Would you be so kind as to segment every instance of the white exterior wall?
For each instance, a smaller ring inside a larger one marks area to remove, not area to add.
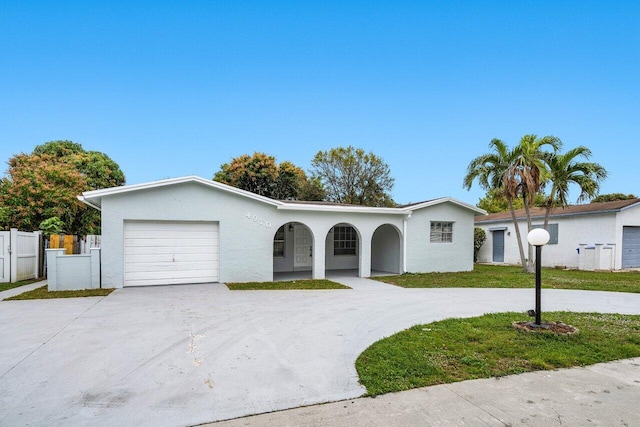
[[[407,223],[407,229],[406,266],[407,272],[442,272],[469,271],[473,269],[473,240],[474,212],[470,210],[451,203],[443,203],[414,211]],[[453,222],[453,235],[451,243],[430,243],[430,227],[431,221]]]
[[[65,255],[65,249],[47,249],[46,252],[48,271],[48,291],[95,289],[100,288],[100,248],[91,248],[91,255]]]
[[[129,220],[182,221],[211,221],[219,223],[220,254],[220,282],[269,281],[273,279],[274,264],[273,251],[273,238],[279,227],[290,222],[299,222],[309,227],[313,237],[313,278],[324,278],[326,268],[359,268],[361,277],[369,277],[371,269],[371,242],[374,231],[382,224],[391,224],[401,230],[404,215],[318,211],[303,211],[283,209],[255,200],[193,182],[115,194],[102,198],[102,261],[103,287],[122,287],[124,282],[124,221]],[[359,256],[351,258],[347,263],[339,264],[333,257],[325,258],[325,248],[332,253],[333,245],[327,246],[327,237],[333,226],[343,223],[355,226],[360,238],[358,252]],[[288,259],[292,259],[292,233],[285,230]],[[286,268],[287,258],[276,261],[276,269]]]
[[[230,193],[209,188],[197,183],[186,183],[112,195],[102,200],[102,263],[103,287],[122,287],[124,282],[124,220],[202,221],[219,222],[220,256],[220,281],[263,281],[272,280],[272,264],[273,236],[278,227],[275,207],[247,198],[239,197]]]
[[[556,267],[579,268],[579,257],[577,249],[581,244],[591,246],[598,244],[609,244],[618,242],[617,237],[616,213],[611,213],[589,214],[575,215],[563,217],[552,217],[548,220],[550,224],[558,223],[558,243],[545,245],[542,251],[542,265],[546,267]],[[517,265],[521,263],[515,230],[512,220],[496,222],[475,224],[487,232],[487,238],[478,255],[478,262],[492,263],[493,239],[493,233],[488,229],[493,228],[506,227],[504,235],[504,263]],[[525,219],[518,221],[526,258],[528,253],[528,245],[526,240],[528,232]],[[616,257],[621,259],[619,254],[622,240],[622,231],[620,226],[619,244],[616,245]],[[532,225],[543,224],[544,219],[532,219]],[[615,268],[619,268],[622,262],[616,261]]]

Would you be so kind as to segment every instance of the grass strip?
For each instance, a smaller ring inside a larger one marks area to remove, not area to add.
[[[521,267],[513,266],[475,265],[473,271],[450,273],[409,273],[400,275],[376,277],[372,279],[407,288],[440,288],[453,287],[476,288],[533,288],[535,284],[535,275],[523,272]],[[542,288],[608,291],[640,293],[640,272],[600,272],[552,269],[542,269]]]
[[[473,379],[496,377],[526,372],[588,365],[615,360],[640,356],[640,316],[613,314],[558,312],[544,313],[545,321],[560,321],[578,328],[579,332],[573,335],[556,335],[550,332],[528,332],[514,329],[511,323],[529,319],[523,313],[501,313],[463,319],[449,319],[424,325],[418,325],[377,342],[365,350],[356,360],[356,367],[361,383],[370,395],[401,391],[414,388]]]
[[[114,288],[100,289],[76,290],[48,291],[47,286],[43,286],[27,292],[7,298],[4,300],[22,300],[43,299],[66,298],[85,297],[102,296],[106,296],[115,290]]]
[[[259,282],[237,283],[226,283],[227,287],[231,290],[314,290],[337,289],[352,289],[347,286],[329,280],[323,279],[321,280],[301,280],[272,282]]]
[[[38,279],[30,279],[17,282],[13,283],[0,283],[0,292],[11,289],[30,284],[38,282],[45,280],[44,278],[40,278]]]

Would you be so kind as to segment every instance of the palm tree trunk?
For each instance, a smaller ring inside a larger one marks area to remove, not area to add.
[[[548,230],[548,226],[550,214],[552,208],[551,204],[550,204],[546,206],[545,217],[544,222],[544,226],[543,226],[545,230]]]
[[[553,204],[553,198],[554,197],[550,196],[548,200],[545,208],[545,212],[544,225],[543,224],[544,229],[548,231],[548,226],[550,214]],[[551,195],[553,195],[554,194],[554,190],[552,187],[552,190]]]
[[[518,244],[519,252],[522,266],[525,272],[527,272],[527,266],[523,246],[521,238],[521,235],[512,201],[510,197],[507,197],[507,199],[512,219],[514,224],[516,236]]]
[[[527,241],[528,253],[527,263],[525,271],[532,273],[536,270],[535,269],[533,258],[533,248]],[[526,218],[527,224],[527,232],[530,232],[532,229],[530,210],[528,205],[528,201],[525,194],[523,198]]]

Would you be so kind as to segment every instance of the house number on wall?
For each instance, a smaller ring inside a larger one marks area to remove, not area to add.
[[[257,224],[265,226],[267,228],[271,228],[271,226],[272,226],[270,222],[258,217],[257,215],[253,215],[249,212],[245,214],[245,216],[248,220],[252,221]]]

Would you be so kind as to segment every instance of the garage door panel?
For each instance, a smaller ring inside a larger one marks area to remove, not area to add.
[[[189,279],[188,283],[202,282],[200,278],[206,275],[214,275],[218,270],[213,269],[209,270],[187,270],[181,271],[179,277],[172,277],[170,281],[164,284],[173,284],[184,279]],[[148,280],[167,280],[168,272],[158,271],[152,272],[132,272],[127,275],[127,280],[137,280],[141,281]]]
[[[167,285],[166,278],[154,279],[145,278],[141,280],[130,280],[126,283],[128,287],[135,286],[154,286]],[[168,284],[175,285],[187,284],[204,283],[209,283],[207,282],[194,281],[192,278],[175,278]]]
[[[623,229],[622,268],[636,268],[640,267],[640,227],[632,226],[625,226]]]
[[[126,272],[148,272],[161,271],[165,272],[178,271],[182,271],[215,270],[214,266],[215,266],[218,260],[206,260],[206,262],[198,261],[194,261],[158,262],[158,261],[142,263],[128,263]]]
[[[188,245],[187,247],[211,246],[216,239],[199,239],[191,238],[187,239],[173,238],[160,238],[156,239],[144,238],[134,239],[126,238],[125,244],[129,247],[134,247],[138,246],[145,247],[175,247],[184,245]]]
[[[160,255],[165,254],[188,255],[195,255],[203,253],[202,249],[197,247],[172,247],[158,246],[154,248],[154,254],[158,254]],[[131,246],[125,248],[125,255],[148,255],[149,251],[147,247]],[[219,248],[216,246],[213,247],[208,249],[207,253],[219,254]]]
[[[217,253],[206,253],[184,254],[169,253],[149,254],[127,254],[127,264],[150,263],[173,263],[187,262],[210,261],[218,262],[218,254]]]
[[[129,230],[127,234],[127,238],[134,239],[183,239],[187,238],[200,239],[216,239],[219,233],[212,231],[185,230],[184,232],[174,231],[170,232],[161,230],[154,231],[148,230]]]
[[[125,226],[125,286],[138,286],[172,284],[217,282],[219,275],[219,250],[218,223],[190,222],[184,222],[126,221]]]

